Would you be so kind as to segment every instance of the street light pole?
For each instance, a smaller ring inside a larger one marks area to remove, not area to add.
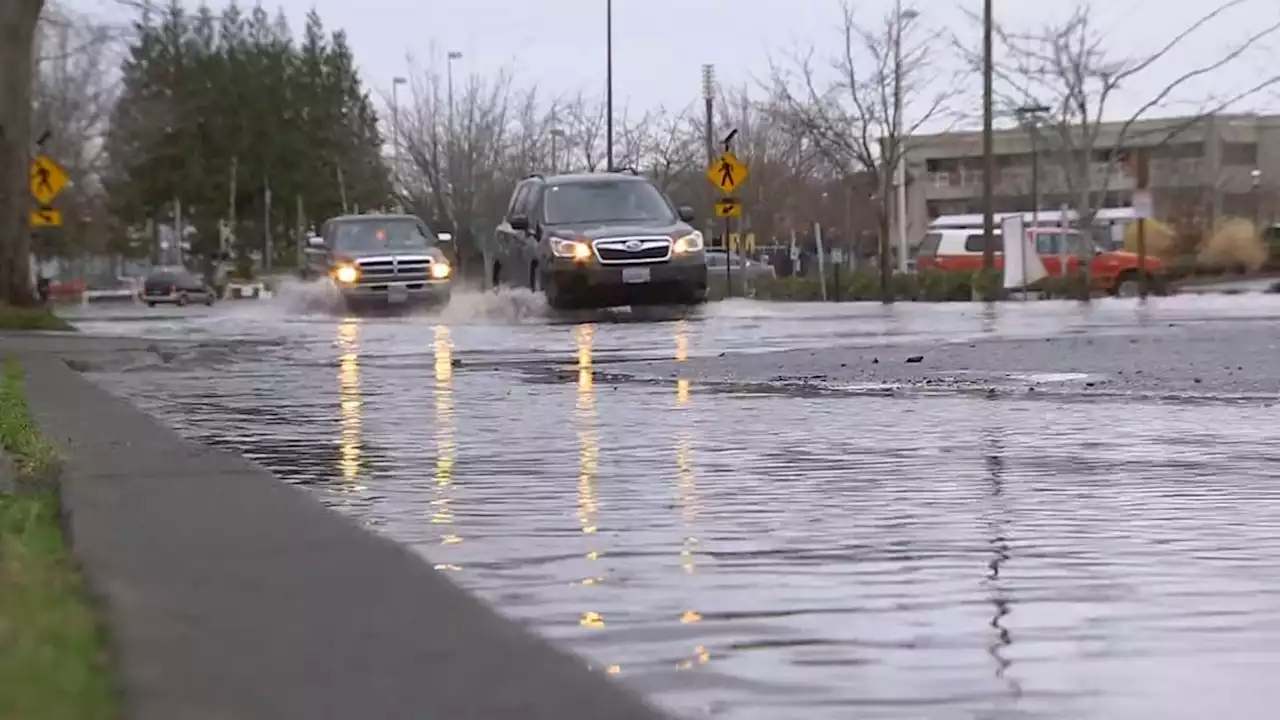
[[[607,111],[606,124],[607,146],[607,170],[611,173],[614,169],[614,136],[613,85],[612,29],[612,0],[606,0],[606,99]]]
[[[994,154],[993,121],[993,0],[984,0],[983,33],[983,155],[984,163],[983,186],[983,225],[984,233],[983,256],[983,269],[988,272],[994,268],[994,233],[995,229],[994,192],[995,159]],[[991,300],[989,289],[983,285],[987,300]]]

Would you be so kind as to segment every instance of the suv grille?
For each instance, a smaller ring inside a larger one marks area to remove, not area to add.
[[[612,238],[605,240],[597,240],[593,244],[597,256],[602,264],[627,264],[660,262],[668,260],[671,256],[672,242],[670,238],[662,236],[647,237]]]
[[[395,282],[421,282],[429,277],[429,270],[433,259],[429,256],[404,256],[357,259],[356,264],[360,271],[360,284]]]

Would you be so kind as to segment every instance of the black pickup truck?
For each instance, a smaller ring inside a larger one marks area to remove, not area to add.
[[[341,215],[325,222],[319,235],[308,240],[303,278],[330,277],[350,309],[407,305],[444,305],[450,300],[454,269],[440,246],[451,241],[451,235],[433,233],[419,217],[406,214]]]
[[[600,308],[636,305],[700,305],[707,300],[707,272],[703,235],[690,225],[694,218],[691,207],[676,208],[665,195],[642,176],[624,173],[588,173],[546,177],[534,174],[517,185],[502,223],[497,227],[489,278],[494,287],[505,285],[527,287],[546,296],[549,305],[556,309]]]

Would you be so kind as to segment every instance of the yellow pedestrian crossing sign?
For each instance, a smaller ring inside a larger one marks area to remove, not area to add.
[[[29,218],[29,225],[32,227],[60,227],[62,224],[62,213],[57,210],[49,208],[41,208],[31,211]]]
[[[66,173],[56,162],[46,155],[40,155],[33,159],[30,168],[30,190],[31,194],[41,206],[48,206],[54,198],[58,196],[68,183],[69,179]]]
[[[731,193],[746,182],[748,175],[747,167],[731,152],[725,151],[707,170],[706,175],[710,182],[726,194]]]

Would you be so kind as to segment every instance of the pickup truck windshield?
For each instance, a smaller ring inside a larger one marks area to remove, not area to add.
[[[334,236],[334,249],[341,252],[426,250],[436,244],[436,238],[425,235],[417,222],[407,219],[393,220],[365,220],[342,222],[336,224]]]
[[[628,181],[568,183],[547,188],[544,200],[545,223],[549,225],[618,222],[650,222],[667,224],[675,222],[676,216],[671,206],[658,190],[646,182]]]

